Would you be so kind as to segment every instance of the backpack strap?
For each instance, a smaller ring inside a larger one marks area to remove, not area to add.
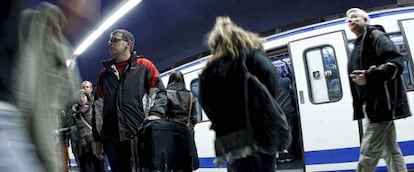
[[[86,121],[82,115],[83,114],[79,114],[79,116],[81,120],[88,128],[92,130],[92,126]]]
[[[187,126],[190,126],[190,120],[191,116],[192,108],[193,95],[191,91],[189,91],[190,99],[189,104],[189,108],[187,122]]]

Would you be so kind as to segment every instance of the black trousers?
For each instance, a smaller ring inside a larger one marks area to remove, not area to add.
[[[108,159],[112,172],[132,172],[131,161],[131,154],[132,156],[131,150],[130,141],[120,142],[116,142],[108,140],[104,140],[103,144],[104,150],[105,153],[108,158]]]
[[[83,172],[103,172],[103,161],[98,159],[92,152],[85,152],[77,158],[79,158],[80,171]]]

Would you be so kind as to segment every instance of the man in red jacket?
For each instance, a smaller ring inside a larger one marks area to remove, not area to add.
[[[112,171],[117,172],[131,172],[131,167],[130,158],[132,153],[130,143],[137,135],[138,128],[144,119],[153,119],[161,116],[164,114],[167,102],[165,88],[160,79],[158,71],[152,62],[142,56],[138,56],[133,53],[134,37],[130,32],[122,29],[117,29],[111,33],[109,43],[110,54],[112,58],[103,62],[104,68],[100,73],[96,84],[95,107],[95,122],[98,117],[102,117],[102,126],[99,132],[94,124],[94,138],[103,144],[103,149],[109,160]],[[144,107],[143,100],[145,96],[151,97],[152,102],[148,111]]]

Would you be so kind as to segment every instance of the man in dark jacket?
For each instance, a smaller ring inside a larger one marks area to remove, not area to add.
[[[363,136],[361,145],[360,156],[357,168],[357,172],[374,171],[380,157],[385,159],[389,171],[407,171],[405,163],[400,149],[396,140],[396,131],[393,120],[411,116],[408,106],[405,89],[400,76],[403,69],[403,60],[401,55],[396,50],[393,44],[381,26],[373,26],[369,25],[369,15],[364,11],[357,8],[351,8],[346,13],[349,28],[357,37],[354,44],[354,48],[351,54],[348,65],[354,109],[354,120],[362,119],[367,115],[366,130]]]
[[[95,107],[95,117],[102,117],[102,128],[99,133],[94,123],[93,129],[95,140],[100,140],[108,158],[112,171],[117,172],[126,172],[131,171],[131,151],[130,142],[137,134],[138,128],[144,119],[154,119],[163,115],[167,104],[165,89],[159,77],[158,71],[151,61],[141,56],[137,56],[132,52],[134,43],[134,37],[129,31],[118,29],[111,33],[109,43],[110,54],[113,58],[103,62],[104,68],[100,73],[96,84]],[[143,99],[145,95],[149,95],[153,101],[147,118],[144,112]],[[99,152],[99,145],[95,152]]]

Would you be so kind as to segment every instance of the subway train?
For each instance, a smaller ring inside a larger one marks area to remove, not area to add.
[[[364,131],[363,126],[366,120],[352,121],[353,110],[347,70],[347,61],[353,46],[353,42],[356,38],[354,34],[350,32],[344,17],[298,28],[266,37],[264,44],[265,50],[272,61],[276,70],[284,75],[282,76],[291,78],[292,97],[295,102],[297,115],[294,119],[297,124],[294,128],[298,142],[294,148],[296,152],[291,162],[278,163],[278,169],[292,169],[298,171],[355,171],[359,157],[360,139]],[[405,67],[402,76],[405,82],[411,112],[414,112],[414,67],[413,63],[414,43],[414,6],[385,9],[370,12],[371,24],[383,25],[399,52],[404,55],[404,63]],[[210,130],[211,123],[198,104],[197,108],[197,118],[199,122],[195,127],[195,139],[200,161],[200,171],[228,171],[225,166],[219,167],[215,166],[214,140],[215,136],[214,131]],[[397,139],[403,153],[407,167],[412,170],[414,169],[414,117],[396,120]],[[198,76],[201,72],[209,56],[207,56],[182,65],[161,74],[162,80],[166,86],[170,72],[177,69],[184,74],[187,86],[197,98],[199,81]],[[385,161],[380,160],[376,171],[386,171]]]

